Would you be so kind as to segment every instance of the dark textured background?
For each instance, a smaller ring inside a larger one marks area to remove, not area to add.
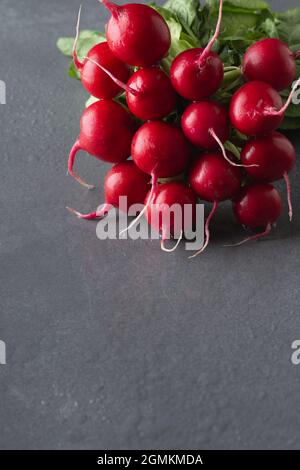
[[[213,224],[213,240],[205,255],[189,262],[183,247],[171,256],[161,252],[157,241],[98,241],[95,234],[96,225],[77,220],[65,211],[67,203],[81,210],[93,210],[102,200],[102,191],[87,192],[66,175],[66,157],[78,131],[80,115],[87,95],[79,83],[67,78],[67,60],[55,49],[56,38],[61,35],[73,35],[79,0],[0,0],[0,78],[7,82],[7,106],[0,106],[1,183],[0,188],[1,231],[0,258],[0,338],[7,343],[7,366],[0,366],[0,448],[5,449],[56,449],[239,448],[300,448],[300,367],[293,366],[290,360],[292,340],[300,338],[299,246],[300,226],[299,193],[299,164],[291,178],[294,190],[295,221],[290,225],[285,213],[269,240],[235,249],[225,249],[221,245],[244,236],[232,217],[230,206],[221,207]],[[101,183],[107,166],[81,153],[77,165],[78,171],[90,181]],[[107,13],[93,0],[84,2],[82,27],[96,28],[107,19]],[[299,0],[271,2],[279,9],[299,5]],[[300,139],[293,135],[299,151]]]

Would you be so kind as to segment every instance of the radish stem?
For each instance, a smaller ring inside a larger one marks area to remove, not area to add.
[[[200,62],[206,60],[211,51],[212,48],[220,33],[221,24],[222,20],[223,0],[220,0],[219,11],[218,19],[216,27],[214,34],[202,53],[200,58]]]
[[[120,9],[120,7],[114,3],[106,0],[99,0],[100,2],[101,3],[111,12],[113,16],[117,16],[118,13]]]

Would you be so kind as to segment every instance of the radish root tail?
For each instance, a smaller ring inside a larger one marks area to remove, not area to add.
[[[173,248],[169,249],[165,247],[165,243],[166,239],[163,235],[161,242],[161,250],[165,252],[170,253],[174,252],[178,247],[183,237],[183,232],[181,229],[180,235],[176,243]]]
[[[158,183],[158,179],[155,173],[154,173],[150,176],[152,176],[152,185],[150,193],[147,202],[144,207],[143,209],[135,219],[130,223],[128,227],[121,231],[119,234],[120,237],[125,233],[129,231],[133,226],[137,224],[137,223],[143,216],[146,212],[151,203],[156,191]]]
[[[88,220],[92,220],[102,218],[105,216],[109,209],[109,205],[105,204],[104,204],[101,210],[93,212],[87,214],[83,214],[79,212],[74,209],[67,206],[66,209],[70,212],[78,217],[78,218]]]
[[[219,8],[219,12],[218,19],[216,27],[214,34],[205,48],[200,57],[200,62],[201,62],[205,61],[210,53],[213,46],[216,40],[218,39],[220,32],[222,20],[223,8],[223,0],[220,0]]]
[[[76,34],[73,46],[73,60],[76,67],[79,71],[82,69],[83,65],[84,64],[80,62],[77,55],[76,49],[79,37],[80,25],[81,13],[82,9],[82,5],[81,4],[79,10],[78,15],[76,29]]]
[[[266,228],[262,233],[259,233],[245,239],[238,243],[234,244],[224,245],[226,247],[238,247],[246,243],[253,241],[255,241],[268,236],[270,234],[272,227],[270,223],[269,223]]]
[[[284,179],[286,184],[287,193],[287,197],[289,212],[289,217],[291,223],[293,219],[293,210],[291,192],[292,194],[291,187],[289,176],[286,172],[284,175]]]
[[[75,163],[75,159],[77,152],[82,149],[81,148],[79,138],[74,144],[70,152],[68,162],[68,173],[80,184],[88,189],[94,189],[95,186],[91,185],[86,182],[78,175],[73,171],[74,163]]]
[[[251,167],[256,167],[260,165],[255,164],[247,165],[239,164],[234,162],[227,156],[225,147],[224,146],[222,142],[216,134],[213,128],[210,128],[209,131],[210,134],[218,144],[222,152],[224,158],[227,162],[233,166],[240,167],[246,167],[244,168]]]
[[[204,252],[208,245],[210,240],[210,223],[216,212],[218,208],[218,203],[216,200],[213,204],[213,207],[206,221],[205,226],[205,242],[202,248],[197,252],[188,258],[191,259],[192,259]]]
[[[99,68],[110,77],[113,82],[121,88],[128,93],[130,93],[136,96],[140,93],[139,92],[133,88],[129,86],[120,80],[115,77],[110,71],[93,59],[87,56],[85,56],[84,59],[85,59],[97,66]]]
[[[279,111],[274,108],[266,108],[264,112],[265,115],[278,116],[280,116],[284,114],[291,103],[295,93],[297,89],[300,85],[300,78],[298,78],[298,79],[294,84],[291,91],[289,96],[286,102]]]

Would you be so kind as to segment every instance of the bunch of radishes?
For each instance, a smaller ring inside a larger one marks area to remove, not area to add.
[[[103,217],[111,206],[118,207],[120,196],[128,196],[128,205],[146,203],[142,213],[150,223],[155,211],[163,210],[163,206],[191,204],[194,208],[199,200],[213,203],[213,208],[206,222],[206,237],[204,245],[196,255],[205,249],[209,241],[209,223],[221,201],[232,200],[234,213],[242,225],[260,232],[244,241],[268,235],[283,210],[280,194],[271,183],[282,178],[286,180],[290,220],[292,216],[291,192],[288,175],[295,162],[295,150],[290,141],[277,131],[300,80],[295,82],[287,102],[283,104],[279,91],[291,86],[296,76],[296,58],[300,53],[293,54],[287,45],[278,39],[264,39],[252,45],[245,54],[242,69],[246,82],[232,97],[229,110],[212,98],[222,85],[224,73],[222,60],[212,49],[220,31],[223,1],[220,0],[219,16],[215,33],[206,47],[189,49],[179,54],[172,63],[169,77],[160,66],[160,62],[168,53],[171,43],[170,31],[164,19],[155,9],[143,4],[129,4],[120,6],[105,0],[100,0],[112,12],[106,28],[107,41],[94,46],[80,62],[75,50],[79,32],[79,15],[73,52],[74,62],[80,72],[82,83],[91,95],[99,99],[83,112],[80,125],[80,134],[70,153],[68,165],[68,172],[83,185],[91,189],[73,170],[76,153],[83,150],[103,161],[115,164],[105,177],[105,203],[101,211],[85,215],[72,210],[81,218],[90,219]],[[243,135],[245,143],[239,158],[227,150],[225,145],[234,130]],[[163,243],[174,227],[159,225]],[[113,100],[124,90],[128,109]],[[169,122],[168,115],[180,110],[179,124]],[[183,227],[194,222],[183,220]],[[178,175],[184,175],[179,183]]]

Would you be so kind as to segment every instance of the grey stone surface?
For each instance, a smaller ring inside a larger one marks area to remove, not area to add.
[[[7,366],[0,366],[0,449],[149,449],[193,449],[300,448],[300,367],[293,366],[290,361],[292,341],[300,338],[300,255],[299,164],[291,177],[294,193],[295,221],[290,225],[285,213],[269,240],[235,249],[222,248],[224,243],[239,239],[243,234],[234,221],[229,204],[221,206],[214,222],[212,244],[203,256],[191,262],[183,248],[172,255],[162,253],[157,242],[108,241],[103,243],[96,239],[94,223],[84,223],[69,215],[64,208],[68,203],[81,210],[90,210],[103,200],[102,189],[88,193],[66,175],[66,157],[78,131],[79,119],[87,95],[79,83],[66,77],[67,60],[56,51],[56,38],[61,35],[72,35],[79,2],[70,0],[0,0],[0,78],[7,82],[7,105],[1,106],[0,239],[0,338],[7,343]],[[100,184],[108,166],[82,154],[78,157],[77,169],[89,180]],[[108,16],[93,0],[84,4],[82,27],[98,28]],[[271,2],[279,8],[300,4],[290,1]],[[300,150],[299,135],[292,138]]]

